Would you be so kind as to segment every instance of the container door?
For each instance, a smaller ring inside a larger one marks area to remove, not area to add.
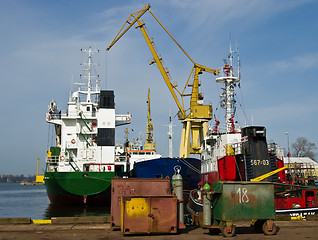
[[[236,184],[235,187],[235,199],[234,203],[235,203],[236,214],[235,219],[238,220],[248,220],[252,219],[252,217],[256,209],[255,199],[255,189],[252,188],[251,185]],[[253,200],[254,204],[251,204]]]
[[[152,197],[151,200],[150,220],[151,222],[151,232],[154,233],[176,233],[177,231],[177,199],[178,198],[170,196],[172,197]]]
[[[121,229],[122,227],[122,232],[125,234],[148,233],[150,233],[150,198],[140,197],[124,197],[123,200],[122,224]]]
[[[273,185],[269,184],[250,183],[248,184],[239,184],[235,185],[235,198],[236,220],[241,220],[262,219],[271,219],[275,218],[275,205],[274,196]]]

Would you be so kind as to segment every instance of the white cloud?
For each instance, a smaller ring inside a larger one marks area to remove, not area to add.
[[[280,60],[270,63],[272,65],[270,68],[272,73],[285,72],[304,72],[308,70],[313,70],[317,69],[318,63],[318,52],[313,52],[302,55],[289,58],[291,59],[286,59]]]
[[[314,1],[312,0],[306,0],[302,1],[294,0],[283,0],[279,1],[273,0],[252,0],[254,1],[246,0],[239,0],[241,1],[233,0],[222,1],[214,0],[188,1],[180,0],[172,0],[174,1],[169,1],[170,5],[174,6],[178,13],[178,17],[191,22],[193,28],[201,28],[206,29],[207,26],[212,31],[222,28],[226,24],[230,24],[239,21],[246,27],[253,25],[259,21],[264,21],[273,15],[304,5]]]

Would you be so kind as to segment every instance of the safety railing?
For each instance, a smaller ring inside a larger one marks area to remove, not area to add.
[[[47,156],[47,161],[46,159],[47,164],[52,165],[57,165],[59,163],[60,159],[60,157],[58,156]]]
[[[65,112],[60,111],[59,113],[51,113],[53,112],[46,113],[46,118],[48,121],[51,120],[55,119],[59,119],[67,117],[73,118],[80,117],[78,111],[70,111],[66,110]],[[91,112],[85,117],[96,117],[96,112]]]
[[[129,156],[128,156],[122,155],[124,156],[116,156],[115,158],[115,162],[127,162],[129,160]]]

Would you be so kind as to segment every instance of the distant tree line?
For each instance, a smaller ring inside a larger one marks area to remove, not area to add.
[[[0,175],[0,182],[6,182],[11,183],[11,182],[15,183],[26,182],[34,182],[36,177],[35,175],[33,176],[16,175]]]
[[[317,149],[316,144],[311,142],[307,139],[303,137],[299,137],[295,140],[297,141],[291,145],[292,151],[292,156],[297,157],[308,157],[316,161],[315,156],[316,154],[313,152]]]

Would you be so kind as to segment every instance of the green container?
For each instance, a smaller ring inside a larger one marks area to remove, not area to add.
[[[229,220],[233,221],[261,219],[275,219],[275,213],[274,187],[272,183],[258,182],[217,182],[212,185],[212,208],[213,206],[212,215],[212,219],[219,221],[225,221]]]

